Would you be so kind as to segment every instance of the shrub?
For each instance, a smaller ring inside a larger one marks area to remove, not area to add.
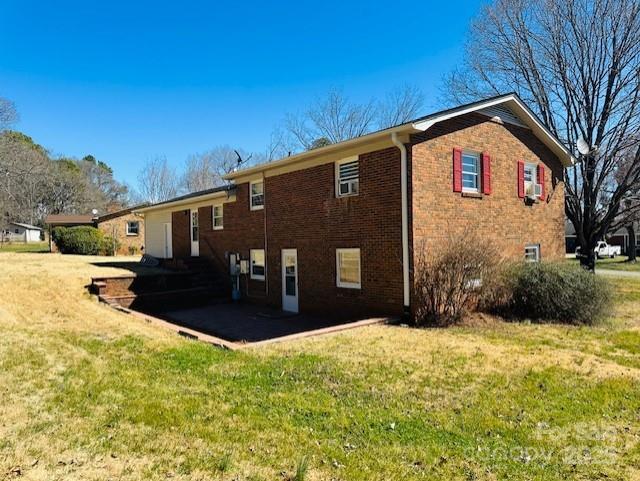
[[[118,251],[120,247],[120,242],[116,239],[110,236],[104,236],[101,243],[100,252],[101,255],[110,256],[114,256]]]
[[[430,250],[424,242],[417,250],[414,271],[414,295],[415,303],[414,322],[419,325],[431,325],[444,326],[453,324],[459,321],[467,310],[475,308],[479,300],[484,296],[483,291],[492,284],[484,282],[498,272],[502,263],[497,248],[481,241],[477,233],[468,230],[445,240]]]
[[[138,250],[137,246],[130,245],[129,247],[128,245],[128,251],[129,255],[134,255],[138,254]]]
[[[61,253],[66,254],[98,255],[103,247],[103,233],[96,228],[88,226],[67,227],[58,227],[54,228],[52,234],[53,240]]]
[[[611,307],[612,291],[607,280],[576,266],[559,263],[531,263],[512,266],[500,274],[500,281],[495,283],[500,286],[492,291],[497,293],[493,298],[484,300],[484,305],[504,315],[536,321],[554,321],[570,324],[594,324],[605,318]]]

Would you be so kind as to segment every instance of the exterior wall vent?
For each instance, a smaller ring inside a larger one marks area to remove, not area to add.
[[[529,127],[521,121],[519,117],[514,114],[509,108],[504,105],[494,105],[478,111],[480,113],[489,117],[493,119],[497,117],[503,122],[508,123],[522,127],[527,128]]]

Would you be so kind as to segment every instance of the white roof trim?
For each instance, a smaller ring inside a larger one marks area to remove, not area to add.
[[[266,163],[227,174],[222,178],[229,180],[252,175],[315,157],[367,143],[373,141],[383,139],[393,134],[424,132],[437,123],[456,117],[488,108],[495,105],[506,104],[523,122],[539,138],[559,157],[565,167],[573,165],[576,161],[572,153],[544,126],[524,103],[514,93],[501,96],[475,103],[455,109],[448,110],[439,115],[428,116],[423,119],[403,124],[323,147],[303,152],[271,162]]]
[[[341,150],[371,141],[387,138],[394,132],[399,133],[415,131],[409,123],[368,134],[348,140],[292,155],[278,160],[243,169],[224,175],[223,178],[227,180],[231,180],[239,177],[243,177],[294,163],[335,151]]]
[[[133,213],[143,213],[158,210],[162,210],[202,202],[211,199],[215,199],[221,197],[226,197],[230,192],[226,190],[222,190],[217,192],[206,194],[199,196],[194,196],[183,199],[179,199],[174,201],[157,204],[134,210]]]
[[[489,107],[505,103],[513,110],[534,133],[539,138],[558,156],[566,167],[575,164],[576,160],[572,153],[560,142],[548,130],[516,95],[512,94],[489,100],[485,102],[477,103],[465,108],[452,110],[442,115],[416,122],[412,124],[415,129],[422,131],[426,131],[434,125],[440,122],[463,115],[488,108]]]

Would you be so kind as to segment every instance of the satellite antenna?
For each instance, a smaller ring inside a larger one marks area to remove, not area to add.
[[[92,208],[92,213],[94,216],[98,214],[98,210],[94,208],[93,210]]]
[[[583,155],[588,155],[592,151],[589,145],[583,138],[579,138],[576,145],[579,152]]]

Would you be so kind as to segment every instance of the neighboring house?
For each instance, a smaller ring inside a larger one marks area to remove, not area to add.
[[[230,185],[184,196],[138,210],[146,219],[146,253],[163,259],[202,256],[227,276],[238,258],[249,262],[239,264],[249,273],[240,276],[242,296],[290,311],[320,312],[337,316],[404,314],[411,312],[414,253],[420,248],[443,245],[472,228],[510,258],[534,260],[564,258],[564,168],[576,160],[514,93],[443,111],[387,129],[229,174]]]
[[[119,246],[116,254],[125,255],[132,255],[144,253],[144,218],[139,214],[132,212],[142,206],[135,207],[126,209],[104,215],[97,218],[95,224],[105,235],[117,239]]]
[[[630,240],[628,230],[624,227],[606,235],[605,238],[608,244],[622,247],[620,252],[624,255],[629,255],[630,247]],[[568,219],[565,223],[565,236],[566,254],[574,254],[578,246],[576,234],[573,224]],[[636,250],[640,249],[640,225],[635,224],[636,242]]]
[[[39,227],[24,223],[10,222],[5,225],[7,226],[0,232],[2,242],[19,242],[26,243],[41,242],[42,238],[43,229]]]
[[[145,204],[117,211],[100,216],[84,215],[50,215],[45,219],[45,223],[49,226],[50,231],[59,226],[67,227],[82,226],[91,226],[100,229],[105,235],[117,240],[119,246],[116,253],[120,255],[135,254],[141,254],[144,250],[144,220],[142,216],[133,211],[143,207],[147,204]],[[50,236],[50,247],[52,252],[57,252],[56,247]]]

